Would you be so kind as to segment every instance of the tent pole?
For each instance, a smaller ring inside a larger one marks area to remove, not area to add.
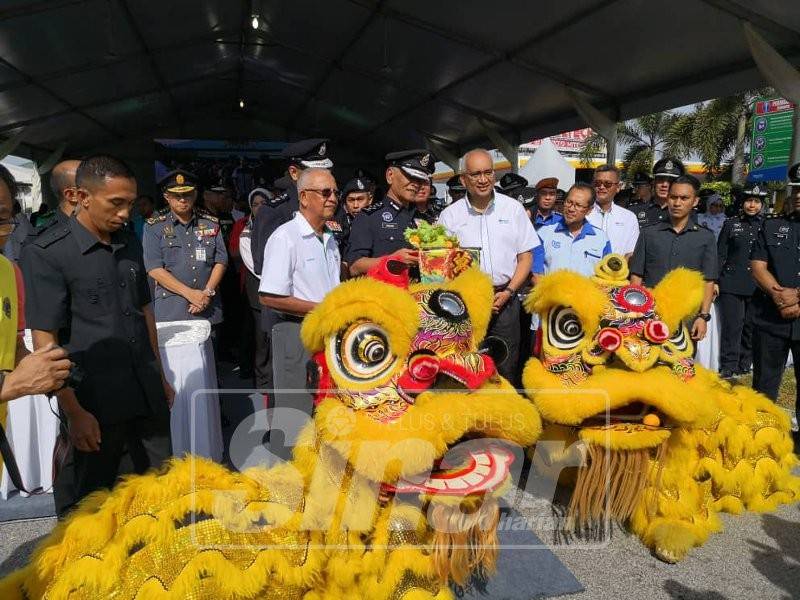
[[[571,88],[567,88],[567,92],[577,113],[587,124],[591,128],[602,136],[606,140],[607,158],[606,162],[615,166],[616,160],[617,132],[617,124],[615,120],[610,118],[592,105],[586,100]]]
[[[478,119],[487,136],[490,140],[506,159],[510,164],[511,171],[515,173],[519,172],[519,143],[514,143],[514,141],[506,139],[493,125],[482,119]]]

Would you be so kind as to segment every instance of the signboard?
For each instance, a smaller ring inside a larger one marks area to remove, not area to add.
[[[584,128],[555,135],[550,137],[552,143],[560,153],[568,155],[577,155],[582,149],[586,141],[593,133],[590,128]],[[541,145],[542,139],[531,141],[520,146],[520,153],[532,153]],[[598,156],[606,156],[605,144],[603,144]]]
[[[791,148],[792,132],[792,121],[794,106],[791,102],[781,98],[766,99],[760,98],[754,103],[751,127],[752,128],[750,169],[749,178],[758,181],[781,181],[786,179],[788,162]]]

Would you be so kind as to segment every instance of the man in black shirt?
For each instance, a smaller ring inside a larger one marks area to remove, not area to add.
[[[752,299],[753,325],[753,388],[773,399],[777,399],[779,387],[790,349],[793,354],[795,377],[800,382],[800,269],[800,162],[789,169],[789,213],[765,221],[760,231],[750,257],[752,273],[758,287]],[[800,390],[799,386],[795,409],[800,408]],[[795,434],[795,447],[798,448],[798,440]]]
[[[57,393],[61,414],[66,416],[74,451],[72,464],[66,464],[59,475],[72,480],[72,497],[56,497],[57,510],[61,515],[83,497],[99,488],[112,487],[120,473],[120,462],[127,451],[138,474],[158,465],[170,455],[169,410],[175,393],[164,379],[159,357],[156,330],[141,245],[135,235],[122,229],[130,214],[138,190],[133,175],[121,161],[107,156],[93,156],[82,161],[76,174],[80,211],[65,224],[51,227],[23,250],[22,265],[26,291],[26,315],[36,348],[61,342],[83,375],[74,388],[64,388]],[[68,329],[67,339],[59,339],[59,329],[62,336]]]
[[[653,287],[670,271],[681,266],[699,271],[707,282],[700,311],[691,325],[691,338],[697,342],[705,337],[714,295],[714,282],[718,275],[716,243],[713,233],[695,223],[690,216],[698,202],[699,181],[691,175],[679,177],[673,181],[669,189],[667,206],[669,221],[642,228],[629,264],[632,284]]]

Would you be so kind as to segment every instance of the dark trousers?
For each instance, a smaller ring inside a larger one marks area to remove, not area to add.
[[[100,425],[101,437],[100,451],[96,452],[84,452],[72,448],[54,483],[54,498],[57,515],[61,518],[82,499],[96,490],[113,487],[120,476],[132,473],[141,474],[152,468],[158,468],[172,453],[169,424],[169,413],[158,417],[142,417],[115,424]]]
[[[508,357],[497,366],[499,374],[510,382],[513,386],[519,387],[520,383],[517,374],[517,368],[520,351],[520,302],[515,294],[503,307],[499,313],[492,316],[488,329],[487,335],[498,337],[506,343],[508,350]]]
[[[531,352],[533,340],[533,332],[531,328],[532,319],[532,315],[522,308],[521,299],[522,295],[518,296],[520,303],[519,318],[520,330],[519,349],[515,376],[517,381],[521,381],[521,376],[527,361],[531,356]]]
[[[769,397],[773,400],[777,399],[781,379],[784,372],[789,351],[792,351],[794,371],[796,381],[800,381],[800,341],[774,335],[759,328],[755,328],[753,335],[753,388]],[[800,406],[800,388],[799,386],[795,404],[796,411]]]
[[[752,341],[751,296],[726,293],[721,293],[717,299],[717,303],[720,310],[721,326],[720,365],[720,371],[728,371],[732,373],[744,373],[749,371],[752,364]]]

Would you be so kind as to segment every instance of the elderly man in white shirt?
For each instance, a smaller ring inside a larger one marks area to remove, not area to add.
[[[278,440],[271,437],[271,451],[282,458],[288,458],[300,426],[297,409],[310,415],[312,407],[311,395],[303,392],[306,382],[306,365],[310,358],[300,340],[300,325],[302,318],[316,306],[330,290],[339,284],[341,275],[341,257],[336,239],[326,227],[326,221],[332,219],[337,206],[339,192],[332,174],[327,169],[311,168],[303,171],[297,182],[299,209],[292,220],[277,228],[266,243],[259,287],[260,302],[266,308],[277,312],[277,322],[272,328],[272,344],[274,392],[274,410],[272,428],[284,431],[285,446],[279,448],[274,445]]]
[[[614,199],[620,188],[620,172],[614,165],[602,165],[595,170],[592,184],[596,194],[596,203],[587,217],[588,222],[597,228],[602,230],[610,240],[612,252],[620,254],[628,258],[632,255],[639,235],[639,227],[638,220],[635,214],[629,210],[616,204]]]
[[[508,357],[498,365],[499,373],[515,384],[519,384],[518,362],[520,337],[520,304],[516,293],[529,280],[532,263],[532,250],[541,244],[521,203],[494,190],[495,178],[492,155],[481,148],[467,153],[462,160],[461,182],[467,189],[467,196],[453,203],[440,214],[438,222],[458,238],[461,246],[480,248],[481,270],[491,276],[495,291],[492,317],[488,333],[505,341],[508,347]]]

